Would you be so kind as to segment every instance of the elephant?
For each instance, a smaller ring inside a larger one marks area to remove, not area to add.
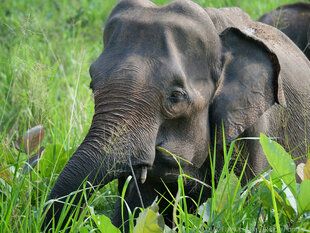
[[[50,200],[58,198],[62,200],[73,192],[81,189],[83,182],[87,181],[86,187],[102,187],[114,179],[118,179],[118,190],[122,190],[129,174],[134,177],[128,184],[125,200],[130,208],[150,206],[157,196],[165,196],[159,203],[160,212],[169,205],[172,195],[176,195],[178,190],[178,180],[181,165],[182,173],[210,184],[210,148],[222,148],[224,143],[222,136],[224,131],[226,145],[241,137],[258,137],[260,132],[275,138],[288,150],[296,149],[291,153],[293,157],[306,154],[307,146],[302,144],[309,137],[310,103],[310,63],[303,53],[299,50],[287,36],[277,29],[262,23],[252,21],[248,15],[239,8],[204,8],[189,0],[177,0],[161,7],[147,0],[122,0],[115,6],[106,23],[103,37],[104,49],[98,58],[90,65],[91,87],[94,97],[95,109],[90,128],[85,138],[59,175],[48,198]],[[244,140],[244,155],[248,158],[247,175],[251,179],[269,166],[258,140]],[[202,189],[202,201],[210,196],[210,190],[191,179],[184,179],[184,188],[186,195],[197,202]],[[55,202],[46,212],[44,229],[48,229],[53,223],[57,223],[61,211],[64,207],[63,202]],[[121,201],[118,200],[112,222],[117,228],[122,225]],[[166,224],[172,226],[172,213],[170,207],[163,213]],[[179,161],[163,152],[159,147],[166,149],[179,157]],[[73,203],[78,203],[82,193],[77,193]],[[189,203],[188,207],[192,212],[195,208],[195,203]],[[219,161],[215,172],[220,173],[222,168]],[[220,161],[223,153],[218,152],[215,157]],[[124,219],[128,219],[128,212],[124,210]],[[296,163],[304,161],[301,157]]]
[[[258,21],[275,27],[282,31],[302,50],[310,61],[310,3],[304,2],[297,2],[299,3],[294,3],[283,5],[277,8],[273,11],[266,13],[259,18]]]

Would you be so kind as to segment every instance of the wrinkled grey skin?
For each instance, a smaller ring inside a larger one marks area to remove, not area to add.
[[[310,61],[310,3],[304,2],[298,2],[300,3],[295,3],[283,5],[279,7],[273,11],[266,13],[257,20],[277,28],[286,34],[305,54]]]
[[[160,8],[148,0],[123,0],[115,7],[108,20],[104,32],[104,51],[90,67],[91,82],[95,103],[95,113],[87,136],[67,164],[59,176],[48,199],[58,198],[78,190],[84,179],[93,184],[101,187],[114,179],[119,179],[119,190],[121,191],[126,178],[131,173],[130,162],[134,170],[145,208],[161,193],[171,200],[163,183],[176,195],[179,170],[177,162],[171,157],[156,150],[156,146],[160,146],[189,161],[182,163],[183,172],[210,184],[208,148],[215,142],[215,128],[222,133],[223,122],[227,144],[238,137],[257,136],[262,132],[277,139],[289,150],[302,145],[294,151],[294,156],[305,154],[305,129],[309,133],[310,101],[310,64],[302,52],[281,32],[270,26],[252,21],[249,16],[238,8],[204,9],[189,0],[176,1]],[[265,169],[268,165],[258,141],[246,140],[244,155],[249,157],[249,161],[247,174],[249,178]],[[132,210],[141,205],[135,184],[132,179],[129,185],[126,196],[126,201]],[[197,201],[202,187],[193,181],[185,180],[185,193]],[[118,201],[113,220],[116,226],[121,226],[121,209]],[[64,205],[55,202],[54,207],[56,222]],[[171,208],[165,212],[165,222],[171,225]],[[45,221],[46,227],[54,213],[49,209]],[[223,143],[219,132],[216,141],[219,149]],[[142,184],[143,178],[142,173],[147,169],[146,181]],[[159,205],[161,210],[165,209],[166,202],[162,201]],[[202,199],[208,198],[209,193],[206,189]],[[221,163],[217,162],[217,171],[221,170]],[[221,162],[221,153],[216,158]]]

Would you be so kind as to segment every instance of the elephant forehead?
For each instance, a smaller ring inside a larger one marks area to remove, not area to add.
[[[148,86],[151,81],[155,82],[162,81],[165,85],[176,82],[181,83],[186,81],[187,77],[191,77],[191,80],[199,80],[207,78],[220,59],[220,40],[213,23],[204,9],[189,0],[177,1],[162,7],[159,7],[153,4],[143,4],[138,0],[132,0],[128,1],[122,1],[113,11],[107,22],[104,32],[104,50],[100,56],[92,65],[90,70],[93,81],[93,84],[113,81],[118,80],[130,79],[129,83],[133,83],[137,81],[140,86]],[[97,90],[102,85],[95,85]],[[133,3],[131,7],[129,3]]]
[[[206,12],[198,5],[190,1],[176,1],[162,7],[152,6],[135,6],[128,8],[116,7],[116,10],[111,15],[105,27],[104,40],[106,46],[111,40],[115,43],[116,41],[125,40],[127,44],[131,42],[137,43],[137,40],[142,40],[147,44],[151,42],[156,45],[156,41],[163,41],[163,37],[165,39],[166,35],[170,33],[176,36],[178,41],[182,41],[186,40],[189,42],[194,39],[199,39],[201,43],[208,43],[208,41],[214,41],[218,39],[215,29],[211,20]]]
[[[115,16],[112,16],[106,25],[106,29],[109,29],[109,27],[113,27],[121,25],[128,29],[128,31],[135,29],[139,31],[142,29],[144,30],[153,29],[177,30],[182,30],[201,35],[207,31],[203,25],[201,24],[204,20],[201,22],[196,20],[189,16],[182,14],[173,12],[169,12],[155,11],[152,9],[146,9],[137,11],[133,10],[129,10]],[[158,31],[153,31],[154,33],[158,33]]]

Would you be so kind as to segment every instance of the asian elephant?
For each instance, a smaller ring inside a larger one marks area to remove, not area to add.
[[[209,183],[209,148],[215,143],[220,149],[223,139],[214,132],[222,133],[223,125],[227,144],[239,137],[258,137],[260,132],[276,138],[288,150],[294,149],[293,156],[305,155],[306,151],[305,138],[309,139],[310,125],[310,63],[304,55],[287,36],[275,28],[258,22],[253,22],[247,14],[238,8],[205,9],[190,0],[179,0],[160,7],[147,0],[123,0],[115,7],[106,23],[104,31],[104,50],[90,68],[91,86],[94,95],[95,111],[88,134],[60,174],[50,194],[49,199],[59,198],[80,189],[84,180],[101,187],[118,178],[120,192],[127,177],[133,170],[138,181],[136,185],[133,178],[128,186],[125,199],[131,209],[140,206],[148,207],[159,194],[169,197],[165,184],[175,196],[177,191],[177,178],[180,173],[178,164],[174,158],[163,153],[155,148],[159,146],[181,157],[182,172]],[[257,140],[244,140],[244,153],[248,158],[248,176],[252,177],[268,167],[268,163]],[[202,186],[189,179],[184,181],[185,193],[197,202]],[[62,203],[56,202],[47,212],[44,228],[48,227],[54,214],[56,223],[63,207]],[[113,223],[117,226],[122,225],[120,200],[114,214]],[[168,209],[164,214],[166,223],[171,223],[171,213]],[[168,203],[162,200],[159,205],[162,211]],[[140,190],[143,206],[138,194],[137,188]],[[78,194],[74,204],[82,196]],[[203,198],[208,198],[208,189]],[[217,169],[221,169],[220,162]]]
[[[305,54],[310,61],[310,3],[304,2],[295,3],[283,5],[277,8],[273,11],[266,13],[257,20],[277,28],[286,34]]]

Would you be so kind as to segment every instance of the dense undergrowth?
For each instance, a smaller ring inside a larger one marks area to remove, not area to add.
[[[102,33],[105,21],[117,0],[95,0],[47,1],[31,0],[27,1],[17,0],[5,0],[0,2],[0,160],[0,232],[40,232],[43,208],[48,194],[59,173],[74,151],[82,141],[88,130],[93,113],[93,98],[89,85],[90,80],[88,70],[90,65],[102,51]],[[238,178],[224,170],[222,180],[217,190],[213,189],[213,198],[198,208],[199,215],[191,215],[179,208],[178,224],[176,226],[181,232],[228,231],[268,232],[281,229],[284,233],[293,229],[297,232],[309,229],[309,214],[303,214],[303,210],[298,203],[298,195],[304,186],[289,187],[293,195],[287,193],[285,185],[292,185],[280,180],[281,174],[270,173],[256,179],[244,187],[240,187]],[[80,218],[72,231],[88,232],[92,231],[113,232],[108,229],[105,216],[111,217],[117,197],[116,182],[112,182],[94,195],[83,212],[84,218]],[[41,124],[45,129],[45,137],[39,143],[46,148],[38,166],[28,166],[24,172],[26,162],[34,153],[23,153],[15,148],[15,143],[29,128]],[[256,19],[265,12],[273,9],[283,3],[294,2],[286,0],[270,1],[224,0],[212,1],[198,0],[199,5],[215,7],[239,6],[250,14],[252,18]],[[164,228],[162,220],[156,213],[156,204],[140,217],[145,220],[156,219],[156,227]],[[156,4],[163,4],[169,1],[155,0]],[[217,198],[226,200],[219,205]],[[292,204],[295,197],[297,205]],[[228,192],[224,190],[232,185]],[[176,203],[182,202],[182,198]]]

